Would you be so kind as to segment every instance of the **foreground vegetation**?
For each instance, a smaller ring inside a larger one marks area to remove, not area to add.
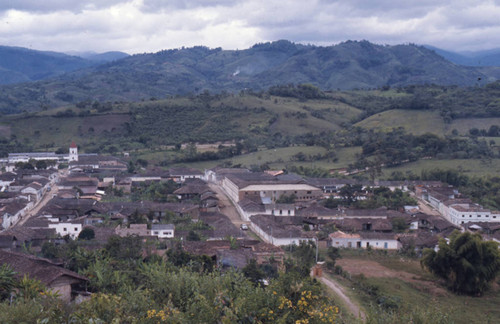
[[[252,262],[241,271],[216,269],[211,258],[190,255],[175,247],[167,251],[167,259],[150,253],[145,259],[142,255],[143,247],[138,237],[112,237],[103,249],[90,251],[84,248],[86,242],[73,242],[57,247],[45,246],[43,250],[63,261],[66,267],[88,277],[90,281],[88,289],[92,292],[92,298],[78,305],[64,305],[35,281],[31,280],[35,284],[25,288],[26,284],[12,279],[14,275],[4,266],[0,272],[1,293],[4,299],[0,306],[0,322],[5,323],[180,323],[329,323],[336,321],[338,310],[333,302],[324,294],[320,285],[309,277],[309,271],[304,269],[304,263],[298,260],[288,259],[285,263],[284,271],[276,272],[276,265],[271,262],[266,271],[273,277],[267,287],[259,281],[265,271]],[[12,302],[8,301],[9,292],[19,287]]]

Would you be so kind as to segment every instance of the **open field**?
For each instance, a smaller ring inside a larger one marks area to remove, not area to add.
[[[368,129],[373,129],[377,131],[390,131],[394,128],[403,127],[408,132],[417,135],[428,133],[434,133],[439,135],[443,135],[447,132],[447,128],[442,119],[437,111],[398,110],[389,110],[371,116],[355,124],[355,126],[359,126]]]
[[[494,284],[492,288],[481,297],[459,296],[448,291],[431,275],[421,268],[418,260],[403,258],[397,255],[386,255],[375,252],[342,251],[342,257],[336,263],[351,274],[352,281],[336,277],[339,281],[350,289],[352,296],[368,308],[370,303],[374,302],[370,296],[356,288],[354,282],[358,280],[371,289],[377,289],[379,296],[389,296],[399,305],[397,309],[433,309],[445,314],[455,323],[498,323],[500,319],[500,310],[498,306],[500,302],[500,295],[498,285]]]
[[[461,135],[465,135],[469,134],[469,130],[473,128],[488,130],[492,125],[500,125],[500,118],[477,118],[457,119],[453,120],[450,124],[446,124],[440,115],[438,111],[422,110],[390,110],[375,114],[355,124],[355,126],[359,126],[368,129],[373,129],[377,131],[391,131],[393,128],[402,127],[408,132],[417,135],[421,135],[427,133],[433,133],[440,136],[451,133],[454,129]]]
[[[400,171],[404,174],[411,172],[416,175],[420,175],[422,170],[444,169],[442,170],[451,169],[459,170],[467,175],[474,176],[496,176],[500,175],[500,159],[483,160],[481,159],[465,159],[443,160],[438,160],[435,159],[431,160],[421,160],[405,164],[400,166],[383,169],[383,177],[389,177],[392,172]]]
[[[203,170],[204,169],[212,168],[218,165],[223,165],[230,162],[233,165],[239,165],[247,167],[254,165],[259,166],[267,163],[271,169],[282,169],[292,165],[313,168],[320,168],[329,170],[339,168],[344,168],[355,161],[355,155],[361,152],[361,147],[355,147],[341,148],[335,151],[337,158],[336,162],[324,159],[313,161],[294,161],[292,157],[300,151],[306,155],[314,155],[327,153],[323,147],[313,146],[294,146],[290,147],[271,149],[263,149],[258,151],[228,159],[212,161],[207,161],[188,163],[183,163],[182,165],[191,167]],[[174,154],[171,152],[152,152],[139,155],[138,157],[145,159],[152,159],[156,161],[160,161],[165,158],[168,154]]]

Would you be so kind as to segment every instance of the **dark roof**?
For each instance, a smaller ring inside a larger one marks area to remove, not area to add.
[[[185,251],[193,254],[215,256],[218,249],[224,249],[228,250],[232,247],[230,241],[226,240],[215,240],[211,241],[183,241],[183,248]]]
[[[1,174],[0,175],[0,180],[5,181],[14,181],[16,179],[17,175],[11,172],[6,172]]]
[[[331,216],[335,216],[340,213],[339,212],[338,210],[334,209],[330,209],[320,205],[316,204],[312,204],[311,206],[298,210],[297,210],[296,214],[297,216],[308,217],[318,217]]]
[[[240,229],[237,228],[226,215],[218,212],[205,212],[200,214],[199,219],[207,224],[214,229],[208,234],[213,238],[222,238],[230,236],[235,237],[240,237],[244,236]]]
[[[88,281],[87,278],[57,265],[48,260],[25,254],[0,250],[0,263],[10,265],[13,270],[17,272],[17,276],[21,277],[27,274],[32,278],[36,278],[49,287],[56,280],[62,277],[68,277],[75,280],[82,281]]]
[[[113,212],[119,212],[125,215],[129,215],[137,210],[140,212],[146,213],[150,211],[171,211],[177,213],[183,213],[191,211],[199,208],[199,206],[194,204],[186,203],[158,203],[150,201],[143,201],[141,202],[111,202],[97,203],[95,207],[104,213]]]
[[[189,184],[191,183],[184,185],[180,188],[175,191],[174,190],[174,194],[180,195],[184,195],[191,194],[200,195],[209,191],[210,191],[210,189],[208,185],[204,184]]]
[[[306,178],[306,182],[311,185],[319,187],[328,186],[348,185],[346,184],[352,185],[357,183],[356,180],[350,179],[329,178]]]
[[[192,168],[186,168],[179,167],[175,168],[172,168],[169,170],[170,176],[195,175],[196,175],[200,176],[204,174],[200,170]]]
[[[307,232],[303,231],[301,225],[297,224],[297,220],[301,222],[300,218],[294,217],[290,217],[263,215],[255,215],[250,217],[250,220],[263,230],[263,231],[272,236],[278,238],[288,238],[313,237],[316,235],[312,232]]]
[[[468,228],[469,228],[473,225],[475,225],[481,227],[481,230],[494,232],[500,229],[500,222],[469,222],[464,225]]]
[[[8,213],[12,215],[14,215],[27,206],[27,202],[17,200],[6,204],[3,204],[3,206],[0,206],[0,212],[1,214]]]
[[[247,212],[264,213],[265,211],[265,207],[261,202],[257,202],[246,198],[239,202],[238,203],[243,210]]]
[[[25,222],[24,227],[35,228],[47,228],[50,223],[51,223],[47,218],[43,217],[31,217]]]
[[[415,234],[408,234],[400,235],[399,241],[404,245],[413,245],[418,248],[433,248],[437,245],[440,237],[436,235],[429,232],[424,231],[420,231]]]
[[[231,173],[226,175],[226,179],[227,178],[240,188],[240,189],[253,184],[296,184],[304,182],[301,178],[299,179],[293,178],[291,179],[281,180],[278,178],[263,172],[252,172],[250,173]]]
[[[218,263],[223,267],[229,267],[237,269],[243,269],[253,257],[252,251],[237,249],[239,250],[220,250],[216,251],[217,259]]]
[[[40,229],[30,228],[23,226],[16,226],[9,229],[5,231],[0,233],[0,236],[4,237],[8,236],[14,238],[19,242],[29,242],[33,240],[51,238],[56,236],[56,232],[55,229],[41,228]]]
[[[200,200],[202,201],[208,199],[213,199],[218,200],[218,198],[216,194],[214,192],[208,191],[209,192],[205,192],[200,196]]]
[[[347,232],[354,232],[363,231],[363,224],[371,224],[371,231],[392,231],[392,224],[390,220],[386,219],[373,219],[365,218],[361,219],[355,218],[347,218],[343,219],[335,220],[333,222],[338,229]]]
[[[151,226],[151,230],[174,230],[175,228],[174,224],[152,224]]]

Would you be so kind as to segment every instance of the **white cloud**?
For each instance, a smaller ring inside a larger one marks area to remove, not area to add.
[[[82,50],[106,51],[111,50],[122,50],[131,53],[157,51],[162,49],[196,45],[228,48],[246,48],[257,42],[285,39],[304,43],[331,44],[350,39],[366,39],[373,42],[386,44],[408,43],[430,44],[448,49],[468,50],[498,47],[500,40],[500,0],[422,0],[418,1],[402,0],[395,2],[391,0],[318,0],[304,1],[250,0],[246,1],[216,0],[176,0],[172,1],[152,0],[98,0],[90,1],[68,0],[6,0],[0,2],[0,44],[61,51]]]

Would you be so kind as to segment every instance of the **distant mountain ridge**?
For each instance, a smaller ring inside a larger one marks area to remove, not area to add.
[[[261,90],[277,84],[310,83],[324,90],[336,89],[375,88],[383,86],[401,86],[413,84],[431,84],[469,86],[474,85],[480,80],[484,82],[496,80],[487,68],[466,67],[454,64],[426,47],[411,44],[390,46],[377,45],[366,41],[349,41],[327,47],[297,44],[284,40],[254,45],[246,50],[223,50],[219,48],[211,49],[201,46],[161,51],[156,53],[134,55],[100,65],[95,65],[55,77],[50,80],[5,86],[0,89],[0,111],[7,113],[25,110],[29,111],[70,105],[85,101],[132,101],[201,92],[205,90],[216,92],[248,89]]]
[[[80,52],[68,53],[68,54],[80,57],[85,59],[88,60],[99,63],[104,63],[113,61],[121,59],[130,56],[129,54],[123,52],[117,51],[109,51],[107,52],[102,53],[88,52]]]
[[[47,51],[41,51],[18,47],[0,46],[0,84],[11,84],[25,82],[36,81],[51,78],[63,74],[118,59],[128,56],[129,55],[121,52],[109,52],[100,54],[94,53],[86,57],[82,57],[55,52]]]
[[[429,45],[424,46],[434,51],[446,59],[452,62],[460,65],[469,66],[500,66],[500,48],[488,50],[480,51],[458,52],[448,51]]]

